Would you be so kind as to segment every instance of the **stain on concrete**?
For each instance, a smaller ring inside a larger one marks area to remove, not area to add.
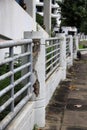
[[[70,68],[69,69],[67,73],[67,80],[61,82],[60,84],[60,88],[57,88],[55,92],[46,109],[46,126],[42,129],[45,130],[87,130],[87,93],[86,95],[87,89],[87,54],[84,55],[83,54],[80,60],[74,60],[74,65]],[[74,89],[70,89],[71,86],[74,86]]]
[[[36,94],[36,98],[39,94],[40,89],[40,85],[38,79],[37,71],[35,70],[35,66],[38,59],[38,55],[40,51],[40,40],[38,39],[34,39],[33,42],[33,73],[36,79],[33,85],[35,96]]]

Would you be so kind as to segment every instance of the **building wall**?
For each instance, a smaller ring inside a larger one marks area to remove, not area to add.
[[[15,39],[22,39],[23,37],[24,30],[25,31],[29,31],[36,30],[36,26],[34,21],[33,20],[25,10],[23,10],[15,0],[0,0],[0,34],[2,34],[10,38]]]
[[[40,0],[36,0],[36,12],[45,18],[44,19],[43,22],[44,20],[43,24],[44,24],[46,28],[46,32],[49,34],[50,34],[51,28],[52,28],[56,27],[54,26],[60,27],[61,20],[60,19],[61,15],[60,14],[60,8],[58,4],[57,5],[56,0],[49,0],[42,2],[44,1],[41,2]],[[55,22],[56,25],[53,24],[52,22],[52,18],[56,20],[56,24]],[[48,17],[48,21],[47,19]],[[52,25],[53,27],[51,27]]]
[[[25,3],[27,8],[26,10],[33,19],[34,23],[36,20],[36,0],[24,0]]]
[[[59,16],[57,15],[59,7],[58,4],[56,3],[56,0],[53,0],[51,2],[52,5],[51,5],[52,10],[55,10],[53,12],[51,11],[51,13],[53,13],[55,15],[56,14],[55,18],[57,18]],[[37,9],[39,7],[43,8],[44,5],[44,2],[39,0],[36,0],[36,6],[37,6]],[[42,15],[43,15],[43,12],[42,12]],[[54,17],[52,14],[51,16],[53,16]],[[39,13],[39,10],[38,13]],[[43,10],[42,10],[43,11]]]

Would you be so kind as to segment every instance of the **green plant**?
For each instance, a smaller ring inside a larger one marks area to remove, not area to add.
[[[38,24],[42,26],[43,24],[43,17],[41,15],[37,14],[36,15],[36,20]]]
[[[39,125],[35,124],[33,130],[38,130],[38,126]]]
[[[79,49],[83,49],[83,45],[80,44],[79,47]]]

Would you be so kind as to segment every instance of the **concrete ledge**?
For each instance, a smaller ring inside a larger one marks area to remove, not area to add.
[[[40,127],[44,127],[45,125],[45,107],[39,107],[34,110],[35,112],[35,124],[36,124]],[[30,129],[29,128],[29,130],[30,130]]]
[[[73,59],[70,57],[69,57],[66,59],[67,63],[67,67],[70,68],[73,64]]]
[[[18,114],[14,119],[9,125],[6,129],[7,130],[32,130],[34,125],[34,102],[28,102]]]
[[[62,67],[60,67],[57,69],[56,70],[49,78],[46,82],[46,106],[49,102],[49,101],[51,98],[53,94],[53,93],[58,86],[59,82],[62,80],[63,76],[63,74]]]
[[[87,52],[87,48],[83,49],[79,49],[77,50],[81,52],[81,54],[86,54]]]

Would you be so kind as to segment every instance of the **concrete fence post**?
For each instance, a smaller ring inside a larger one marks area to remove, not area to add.
[[[59,35],[62,39],[60,45],[60,50],[61,48],[60,53],[60,65],[62,68],[62,80],[66,79],[66,39],[65,34],[61,34]]]
[[[77,51],[79,48],[79,40],[78,36],[74,36],[74,45],[73,43],[74,51],[74,58],[77,58]]]
[[[46,107],[45,99],[46,95],[45,97],[46,92],[45,77],[45,39],[43,37],[42,32],[26,32],[25,34],[25,38],[31,38],[33,41],[33,82],[34,92],[33,99],[31,100],[35,101],[34,114],[34,123],[38,125],[40,127],[44,127],[45,125],[45,105]]]
[[[70,52],[70,66],[74,65],[73,64],[73,39],[72,35],[69,36],[70,38],[69,48]]]
[[[76,50],[80,49],[79,48],[79,41],[78,36],[75,36],[75,38]]]
[[[37,97],[35,99],[35,124],[37,124],[41,127],[44,127],[45,125],[45,99],[46,95],[45,97],[46,92],[45,77],[45,40],[46,39],[42,38],[40,40],[40,50],[38,54],[37,61],[36,61],[34,70],[36,74],[37,77],[36,77],[38,81],[39,85],[39,93]]]

